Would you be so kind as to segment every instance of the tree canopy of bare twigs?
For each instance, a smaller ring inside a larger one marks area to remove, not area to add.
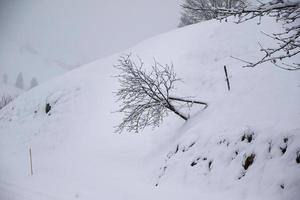
[[[300,63],[297,61],[293,63],[289,63],[289,59],[296,56],[300,53],[300,0],[287,1],[289,0],[271,0],[270,2],[264,3],[259,2],[259,5],[253,6],[246,5],[235,8],[230,9],[222,7],[215,7],[205,8],[194,6],[186,6],[185,9],[189,9],[195,11],[211,12],[215,14],[217,19],[222,20],[226,20],[230,16],[234,16],[237,18],[236,23],[240,23],[256,18],[260,20],[262,16],[267,16],[273,17],[279,22],[283,24],[284,31],[282,32],[269,34],[265,33],[264,34],[273,39],[277,44],[272,47],[264,47],[260,45],[261,48],[260,51],[264,52],[264,56],[258,60],[253,62],[247,61],[237,58],[247,64],[243,67],[254,67],[260,64],[267,62],[271,62],[276,66],[283,69],[291,71],[300,70]]]
[[[125,56],[120,57],[119,64],[115,66],[120,72],[117,77],[120,84],[120,88],[116,93],[117,99],[121,102],[121,106],[118,112],[124,113],[124,117],[122,121],[116,128],[116,132],[121,132],[125,129],[132,131],[138,132],[148,126],[154,127],[159,126],[165,116],[171,111],[184,120],[188,120],[188,115],[181,113],[178,108],[172,102],[182,102],[188,106],[194,103],[203,105],[207,108],[207,103],[188,99],[172,97],[171,93],[176,83],[180,80],[176,75],[174,71],[173,65],[162,65],[155,61],[151,69],[147,71],[143,66],[145,66],[140,58],[138,64],[130,59],[130,55]]]
[[[239,6],[244,5],[244,0],[192,0],[184,0],[181,6],[183,10],[182,9],[180,20],[178,27],[182,27],[188,25],[200,22],[201,21],[209,20],[217,17],[216,13],[214,12],[213,12],[212,8],[225,8],[229,9],[232,8],[236,8]],[[198,8],[196,9],[189,9],[191,8]]]

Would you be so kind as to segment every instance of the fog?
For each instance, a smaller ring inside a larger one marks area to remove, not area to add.
[[[2,45],[0,47],[0,74],[7,73],[15,77],[21,70],[25,76],[37,76],[41,79],[45,79],[61,73],[67,69],[71,69],[81,65],[123,50],[145,39],[163,32],[176,28],[179,20],[180,10],[179,6],[180,0],[66,0],[0,0],[0,41]]]

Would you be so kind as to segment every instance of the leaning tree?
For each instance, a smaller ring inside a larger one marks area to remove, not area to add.
[[[249,20],[256,18],[260,20],[262,16],[267,16],[275,18],[277,22],[282,23],[284,31],[280,32],[274,33],[269,34],[265,33],[264,34],[273,39],[275,42],[274,46],[270,47],[264,47],[260,44],[260,49],[264,54],[261,58],[255,61],[247,61],[237,58],[247,64],[243,67],[254,67],[258,65],[263,63],[270,62],[276,66],[283,69],[292,71],[299,70],[300,66],[299,59],[291,64],[290,58],[294,57],[299,56],[300,50],[300,0],[272,0],[266,3],[258,1],[259,5],[249,5],[245,4],[236,8],[229,9],[224,7],[203,7],[195,5],[196,6],[186,6],[184,8],[194,12],[198,11],[212,13],[220,20],[226,20],[230,16],[235,16],[236,20],[235,23],[242,23]]]
[[[117,111],[124,114],[124,117],[122,121],[116,128],[116,132],[121,132],[125,129],[132,131],[138,132],[148,126],[154,127],[159,126],[165,116],[170,112],[174,113],[183,120],[188,120],[189,116],[181,112],[176,103],[180,102],[182,106],[190,107],[193,104],[198,104],[203,105],[205,109],[208,104],[204,102],[172,96],[172,92],[176,83],[180,80],[176,75],[174,71],[173,65],[162,65],[155,60],[151,69],[147,71],[144,67],[144,64],[140,58],[138,63],[134,62],[129,55],[121,56],[119,60],[119,64],[115,66],[120,72],[117,76],[120,86],[119,90],[115,93],[121,103],[121,108]]]

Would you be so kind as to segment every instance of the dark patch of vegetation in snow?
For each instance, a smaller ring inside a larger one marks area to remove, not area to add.
[[[2,98],[0,100],[0,110],[13,100],[14,99],[10,96],[2,96]]]
[[[246,171],[253,163],[255,158],[255,154],[253,152],[251,155],[247,156],[244,162],[243,167]]]
[[[283,138],[283,142],[284,142],[283,146],[281,146],[279,147],[282,153],[282,155],[285,154],[286,150],[287,150],[288,144],[287,145],[288,141],[288,137],[284,137],[286,138]]]
[[[211,159],[208,164],[208,168],[210,172],[212,168],[212,164],[213,162]]]
[[[251,143],[254,138],[254,132],[250,130],[247,131],[247,132],[242,135],[241,141],[245,141],[246,142]]]
[[[300,164],[300,151],[297,151],[296,154],[296,163],[299,164]]]
[[[192,167],[198,164],[198,161],[202,158],[200,157],[196,158],[190,165]]]
[[[187,148],[184,148],[183,147],[182,152],[186,152],[187,151],[196,144],[196,142],[192,142]]]
[[[46,103],[45,110],[46,114],[48,114],[50,112],[51,108],[51,107],[50,103]]]

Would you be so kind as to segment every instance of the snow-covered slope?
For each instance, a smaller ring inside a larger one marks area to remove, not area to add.
[[[15,98],[20,94],[22,93],[22,90],[13,86],[12,86],[5,84],[1,84],[0,82],[0,110]]]
[[[267,64],[251,69],[240,68],[242,64],[229,56],[240,57],[244,59],[254,59],[259,57],[257,41],[267,46],[271,41],[262,35],[260,31],[270,32],[280,30],[280,25],[267,18],[263,18],[260,27],[253,21],[237,25],[233,23],[205,22],[173,31],[150,39],[126,51],[92,63],[56,78],[21,95],[0,112],[0,195],[1,199],[127,199],[292,199],[296,199],[300,194],[300,166],[299,162],[300,140],[300,114],[299,94],[300,73],[284,71]],[[173,63],[177,74],[185,81],[177,86],[176,95],[191,96],[209,103],[208,108],[204,111],[194,106],[190,120],[185,123],[180,119],[170,114],[161,126],[155,130],[147,129],[141,134],[124,133],[120,135],[113,133],[114,127],[121,121],[121,116],[113,112],[117,109],[113,92],[117,90],[118,84],[114,77],[119,72],[113,67],[122,53],[131,53],[142,58],[147,66],[153,65],[153,57],[161,63]],[[225,64],[228,68],[232,90],[228,93],[223,68]],[[30,177],[29,156],[29,147],[32,151],[34,175]],[[45,114],[46,103],[51,106],[50,112]]]

